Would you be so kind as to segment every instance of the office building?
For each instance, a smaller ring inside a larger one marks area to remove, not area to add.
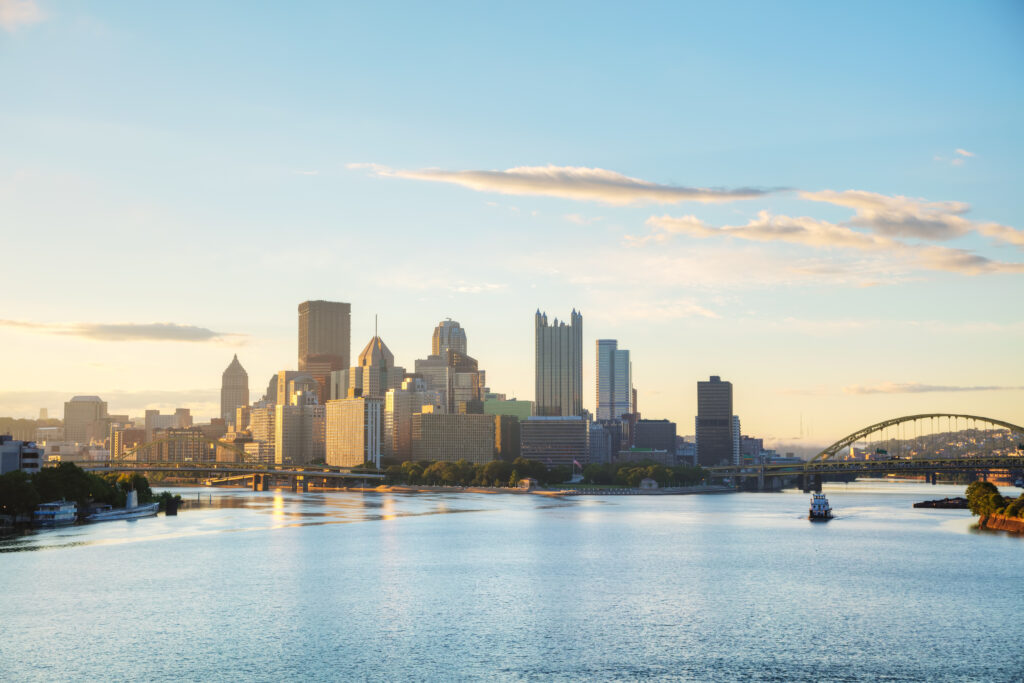
[[[467,340],[465,331],[459,323],[448,318],[437,325],[434,331],[432,341],[432,355],[443,356],[449,349],[463,355],[467,355]]]
[[[732,427],[731,438],[732,464],[739,465],[741,461],[741,431],[740,418],[733,414],[731,423]]]
[[[310,373],[303,371],[282,370],[277,373],[277,378],[275,386],[275,405],[289,405],[293,403],[295,395],[300,392],[310,393],[315,391],[319,397],[319,383]]]
[[[442,412],[437,392],[428,390],[426,383],[422,378],[414,376],[404,379],[401,388],[388,390],[385,398],[383,438],[381,451],[384,456],[406,461],[412,457],[412,419],[413,415],[424,411],[424,406],[428,406],[431,412]]]
[[[254,441],[260,441],[275,444],[275,439],[276,405],[261,407],[254,407],[249,410],[249,430]]]
[[[734,463],[733,424],[733,401],[732,384],[727,381],[722,381],[719,376],[711,376],[708,381],[698,381],[698,414],[695,419],[698,465],[703,466],[713,466]]]
[[[493,415],[504,415],[515,416],[521,421],[533,416],[533,402],[513,399],[509,400],[501,399],[489,399],[483,401],[483,408],[484,414]]]
[[[304,390],[297,391],[292,397],[289,405],[275,405],[274,442],[274,450],[275,462],[279,464],[306,464],[325,460],[325,407],[319,404],[317,387],[313,385]]]
[[[335,371],[330,374],[330,395],[333,400],[359,396],[383,400],[388,390],[400,388],[406,375],[405,368],[395,366],[394,356],[379,336],[374,336],[360,354],[357,365],[343,370]]]
[[[582,316],[573,309],[569,324],[556,320],[549,326],[546,313],[536,312],[535,317],[535,412],[537,416],[579,416],[582,412]]]
[[[381,428],[383,401],[375,398],[356,397],[352,398],[330,400],[326,406],[326,461],[328,465],[344,467],[358,467],[369,461],[379,468],[381,453]]]
[[[412,458],[418,461],[423,460],[456,462],[462,460],[474,463],[486,463],[495,459],[495,417],[485,415],[441,413],[420,413],[412,415]]]
[[[235,419],[233,427],[235,432],[247,431],[249,428],[252,408],[248,405],[236,407]]]
[[[216,462],[216,446],[205,435],[199,427],[190,426],[182,428],[172,427],[164,429],[156,429],[153,435],[155,441],[145,447],[144,452],[140,451],[136,456],[138,460],[153,462],[199,463]]]
[[[144,424],[147,442],[152,441],[155,437],[156,431],[161,430],[176,429],[180,430],[190,428],[193,424],[193,420],[189,408],[177,408],[173,414],[161,414],[159,410],[149,409],[145,411]]]
[[[8,434],[0,435],[0,475],[17,470],[22,470],[28,474],[38,473],[43,462],[44,452],[34,442],[15,440]]]
[[[596,419],[601,420],[619,419],[624,415],[636,412],[633,405],[634,391],[632,384],[632,370],[629,350],[617,349],[617,340],[599,339],[596,343]]]
[[[521,456],[521,437],[520,420],[516,415],[508,414],[493,414],[495,429],[495,458],[510,462]]]
[[[64,404],[64,418],[65,440],[79,443],[88,444],[94,439],[102,439],[106,438],[108,412],[107,403],[97,396],[76,396]]]
[[[521,455],[525,458],[539,461],[549,466],[572,466],[574,460],[585,466],[589,461],[589,422],[582,417],[534,416],[520,422],[521,444]]]
[[[652,449],[663,450],[671,453],[675,453],[677,425],[667,419],[655,420],[641,419],[636,422],[634,436],[634,447],[640,449]]]
[[[482,397],[485,392],[485,373],[480,370],[475,359],[455,350],[449,349],[438,355],[433,354],[424,359],[416,359],[415,364],[415,374],[423,378],[429,390],[438,392],[444,412],[482,412]]]
[[[234,424],[236,419],[236,410],[240,407],[249,405],[249,388],[248,375],[235,354],[232,361],[222,374],[221,399],[221,412],[220,416],[227,424]]]
[[[110,429],[109,444],[109,450],[112,459],[121,459],[134,452],[134,450],[146,443],[146,432],[144,428],[138,428],[127,426],[112,425]]]
[[[617,434],[608,429],[600,422],[592,422],[589,426],[589,462],[593,464],[610,464],[613,460],[613,455],[612,442],[613,438],[617,438]],[[615,454],[619,450],[615,448]]]
[[[310,374],[316,381],[319,387],[318,395],[321,405],[329,398],[329,377],[331,372],[347,369],[350,364],[350,345],[351,305],[347,303],[317,300],[300,303],[298,309],[298,370]]]
[[[242,444],[245,454],[246,460],[252,462],[260,464],[275,464],[275,448],[274,443],[254,439]]]

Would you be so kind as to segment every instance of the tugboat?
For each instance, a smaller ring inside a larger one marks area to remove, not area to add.
[[[811,498],[808,519],[813,522],[816,521],[827,521],[833,518],[832,510],[827,500],[826,496],[822,493],[813,493]]]

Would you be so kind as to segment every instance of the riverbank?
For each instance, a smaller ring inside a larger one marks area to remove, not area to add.
[[[1004,531],[1017,534],[1024,534],[1024,519],[995,514],[985,515],[980,517],[978,526],[982,529]]]

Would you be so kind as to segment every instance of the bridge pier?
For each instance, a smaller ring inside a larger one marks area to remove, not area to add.
[[[290,484],[291,492],[295,493],[298,491],[297,480],[297,476],[291,476],[290,479]]]
[[[254,474],[253,477],[252,491],[260,491],[260,485],[261,475],[257,474]]]
[[[302,481],[302,492],[307,493],[309,490],[309,480],[305,478]]]

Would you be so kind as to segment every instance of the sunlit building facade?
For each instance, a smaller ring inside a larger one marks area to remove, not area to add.
[[[326,404],[326,461],[328,465],[344,467],[360,467],[365,462],[372,462],[379,467],[381,454],[381,444],[383,401],[375,398],[359,397],[331,400]]]
[[[228,424],[235,425],[237,414],[237,408],[249,405],[249,385],[247,373],[235,354],[232,361],[222,374],[222,383],[220,400],[221,410],[221,418]]]
[[[420,413],[412,415],[412,458],[417,461],[423,460],[456,462],[460,460],[476,463],[486,463],[495,459],[495,417],[486,415],[442,413]]]

